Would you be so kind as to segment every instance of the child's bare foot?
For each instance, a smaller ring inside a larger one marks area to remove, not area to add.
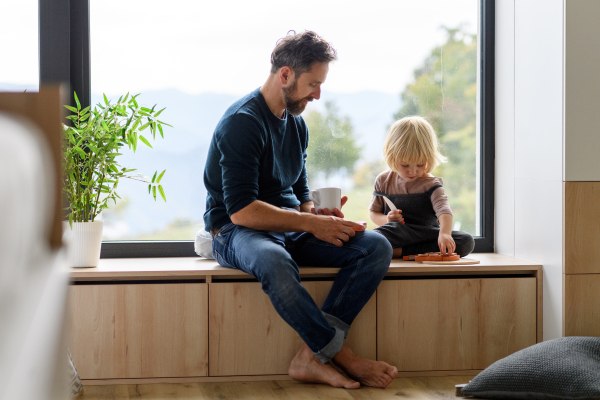
[[[321,383],[328,384],[334,387],[350,389],[356,389],[360,387],[360,383],[345,377],[336,370],[333,365],[321,363],[314,355],[308,346],[304,344],[293,359],[289,368],[288,373],[292,379],[299,381],[311,383]]]
[[[393,258],[401,257],[402,255],[402,248],[394,248],[393,251]]]
[[[341,351],[333,358],[333,362],[338,366],[350,377],[367,386],[383,388],[391,383],[398,373],[397,368],[382,361],[375,361],[361,358],[355,355],[347,346],[343,346]]]

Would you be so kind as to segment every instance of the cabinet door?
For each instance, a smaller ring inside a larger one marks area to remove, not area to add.
[[[290,362],[302,344],[301,340],[294,330],[281,319],[273,307],[267,295],[262,290],[259,282],[234,282],[230,283],[210,283],[210,325],[209,376],[245,375],[264,375],[287,374]],[[374,295],[354,321],[346,342],[358,355],[374,359],[376,354],[376,320],[376,304]],[[334,282],[326,281],[311,281],[302,283],[319,307],[323,304]]]
[[[398,367],[399,371],[462,370],[483,369],[495,361],[521,349],[536,343],[536,278],[517,278],[390,280],[382,282],[377,292],[377,358]]]
[[[600,296],[598,296],[598,288],[600,288],[600,274],[577,274],[569,275],[563,274],[563,281],[564,295],[563,300],[564,303],[563,336],[592,336],[596,337],[600,336]]]
[[[208,368],[208,293],[207,284],[160,284],[75,285],[70,287],[70,349],[81,379],[98,379],[207,376]]]

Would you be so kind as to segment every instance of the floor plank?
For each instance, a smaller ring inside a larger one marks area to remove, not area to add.
[[[197,400],[221,400],[232,399],[255,400],[273,400],[277,399],[290,400],[392,400],[406,399],[429,400],[456,399],[454,385],[461,383],[467,383],[474,375],[464,376],[397,378],[386,389],[379,389],[363,387],[357,390],[350,390],[333,388],[325,385],[311,384],[305,384],[293,381],[224,382],[210,383],[152,384],[136,385],[85,386],[83,395],[76,400],[100,400],[109,399],[120,400],[141,399],[164,400],[178,399]]]

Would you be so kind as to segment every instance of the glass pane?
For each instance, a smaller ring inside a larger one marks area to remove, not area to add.
[[[0,64],[0,91],[13,91],[20,92],[24,91],[35,92],[39,91],[39,58],[38,21],[38,0],[24,0],[22,1],[10,1],[0,2],[0,53],[2,57]]]
[[[165,129],[165,139],[151,140],[152,150],[141,143],[135,154],[125,151],[120,163],[148,176],[166,169],[162,183],[168,202],[149,196],[147,185],[131,180],[120,181],[118,193],[124,200],[104,212],[104,240],[192,240],[196,230],[202,227],[206,195],[202,178],[204,164],[213,130],[224,111],[236,100],[260,86],[267,78],[270,68],[270,54],[276,42],[290,30],[313,30],[334,45],[340,59],[332,64],[320,100],[310,103],[303,115],[309,126],[312,143],[340,144],[340,153],[321,156],[309,150],[310,187],[339,186],[350,199],[344,210],[348,219],[368,221],[368,229],[373,228],[368,211],[375,176],[387,168],[383,162],[382,147],[387,128],[398,117],[416,114],[426,117],[436,129],[448,162],[431,173],[443,177],[454,216],[455,228],[478,235],[477,152],[478,0],[371,1],[355,7],[340,1],[307,1],[282,15],[280,3],[273,1],[183,2],[91,0],[92,99],[95,104],[105,92],[113,101],[126,93],[142,93],[137,99],[146,106],[167,107],[160,118],[174,127]]]

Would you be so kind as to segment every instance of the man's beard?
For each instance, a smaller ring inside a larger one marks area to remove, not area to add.
[[[303,104],[304,100],[311,101],[314,99],[311,96],[296,100],[293,98],[297,90],[297,80],[295,80],[293,84],[288,88],[282,88],[286,105],[287,112],[295,117],[299,116],[306,108],[306,104]]]

